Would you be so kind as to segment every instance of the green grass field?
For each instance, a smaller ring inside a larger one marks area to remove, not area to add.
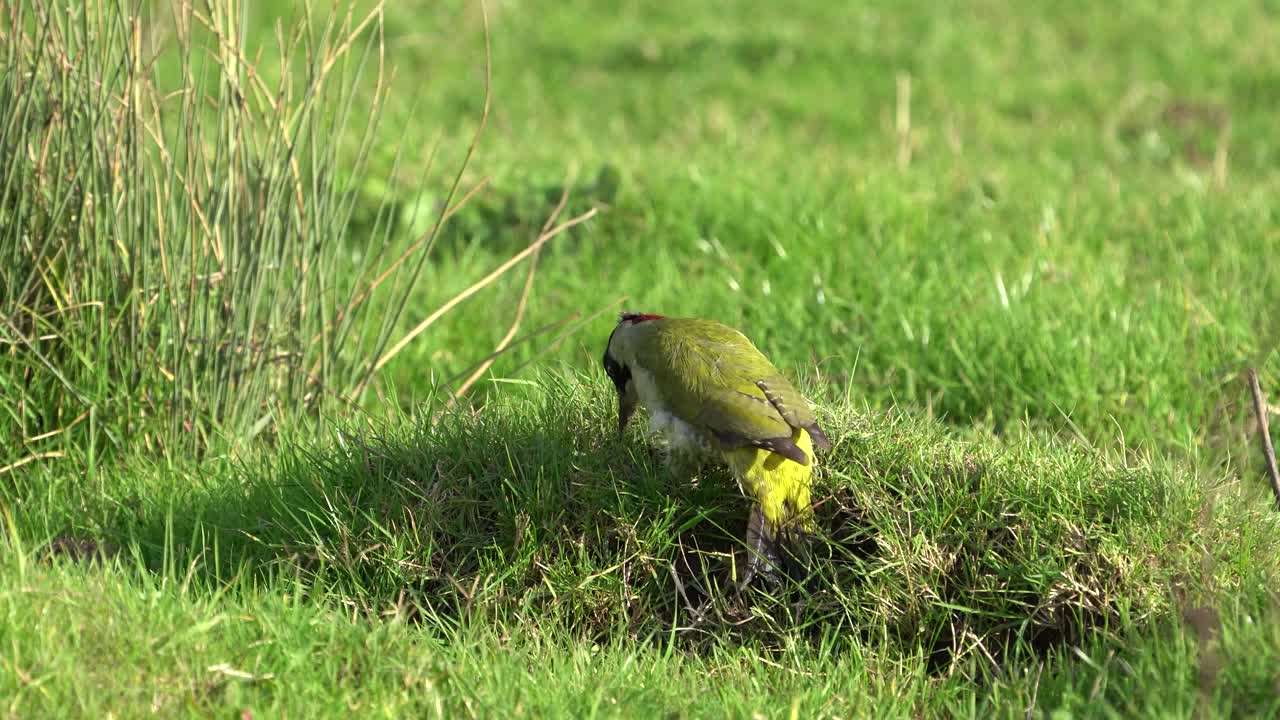
[[[486,97],[486,13],[473,1],[342,4],[305,17],[288,2],[210,3],[185,14],[166,3],[97,3],[84,10],[27,0],[0,11],[0,154],[13,159],[0,173],[0,708],[9,717],[979,717],[983,718],[1280,716],[1280,537],[1243,371],[1258,368],[1280,445],[1280,265],[1279,9],[1270,3],[855,2],[488,2],[489,113],[473,149]],[[748,508],[725,470],[674,477],[639,429],[616,437],[612,389],[598,361],[618,309],[715,318],[741,328],[814,399],[834,444],[815,482],[822,562],[804,584],[738,597],[725,590]],[[424,328],[413,329],[558,222],[596,211]],[[452,395],[509,334],[511,343],[454,404]]]

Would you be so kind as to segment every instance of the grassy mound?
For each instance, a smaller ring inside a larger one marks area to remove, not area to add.
[[[299,578],[308,592],[375,615],[396,606],[427,623],[444,627],[480,618],[521,625],[552,625],[590,641],[671,633],[696,643],[709,637],[774,642],[783,637],[865,642],[900,657],[924,656],[936,671],[972,658],[997,661],[1009,650],[1036,652],[1080,640],[1086,630],[1126,627],[1178,613],[1190,591],[1260,587],[1276,568],[1266,505],[1206,487],[1198,478],[1161,465],[1104,456],[1067,443],[1046,447],[1042,439],[958,439],[937,422],[905,414],[832,409],[826,420],[835,447],[824,459],[815,496],[822,537],[813,575],[798,586],[734,596],[729,579],[749,508],[726,471],[715,469],[692,479],[673,476],[642,435],[620,439],[611,433],[609,396],[600,384],[545,373],[539,391],[507,396],[479,413],[453,413],[434,423],[424,418],[375,430],[337,429],[331,448],[286,450],[267,473],[256,463],[205,478],[200,492],[183,485],[100,515],[109,540],[126,544],[135,537],[152,567],[199,558],[219,583],[237,574]],[[175,559],[174,537],[186,546]]]
[[[835,446],[825,458],[815,495],[823,537],[814,575],[799,587],[732,595],[728,578],[748,507],[724,471],[705,472],[694,481],[672,476],[642,436],[612,434],[610,398],[603,383],[544,373],[535,389],[505,394],[481,411],[407,420],[377,429],[338,428],[327,448],[298,444],[273,455],[272,464],[215,462],[190,472],[155,467],[136,488],[108,498],[63,486],[25,489],[23,524],[47,529],[39,539],[10,537],[3,599],[16,664],[30,679],[53,673],[64,678],[43,696],[12,676],[7,682],[28,709],[77,706],[88,713],[119,702],[138,707],[137,688],[148,688],[157,707],[312,709],[330,702],[391,712],[622,716],[642,702],[682,716],[723,710],[900,716],[1011,715],[1032,704],[1127,713],[1150,705],[1178,714],[1204,701],[1229,712],[1265,712],[1273,700],[1266,660],[1280,652],[1280,636],[1258,631],[1275,611],[1265,592],[1276,576],[1275,523],[1265,503],[1155,464],[1111,457],[1031,438],[959,438],[936,420],[831,407],[825,417]],[[95,670],[66,674],[91,656],[131,669],[135,682],[119,683]],[[101,549],[111,553],[105,564],[85,561]]]

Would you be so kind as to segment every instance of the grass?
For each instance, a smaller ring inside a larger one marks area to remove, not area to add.
[[[491,3],[492,106],[481,142],[463,166],[484,98],[483,20],[475,2],[393,3],[344,45],[373,4],[302,22],[285,3],[215,3],[203,19],[146,12],[137,29],[105,3],[103,34],[24,16],[29,43],[7,43],[6,76],[0,144],[18,159],[0,174],[7,264],[0,271],[0,505],[8,527],[0,567],[0,696],[9,715],[397,715],[662,716],[1253,717],[1276,715],[1275,529],[1240,372],[1253,365],[1274,397],[1280,384],[1272,308],[1280,307],[1273,114],[1280,28],[1256,3],[1126,5],[983,2],[940,13],[934,3],[658,6],[653,3]],[[825,538],[820,571],[803,585],[737,599],[723,592],[747,509],[722,471],[689,482],[670,476],[639,435],[612,436],[608,386],[596,366],[617,297],[632,309],[714,317],[740,326],[818,399],[834,440],[814,493]],[[442,318],[363,384],[367,370],[416,324],[534,239],[568,187],[563,219],[595,207],[599,213]],[[444,412],[447,396],[507,334],[520,304],[519,338],[571,317],[500,356],[461,406]],[[370,278],[422,236],[434,239],[355,313],[332,322]],[[459,188],[484,187],[431,235],[460,167]],[[131,115],[128,78],[145,78],[158,104]],[[215,28],[252,63],[206,48]],[[51,36],[86,43],[63,63]],[[240,104],[229,80],[266,87]],[[215,236],[237,249],[229,265],[212,250]],[[328,56],[337,68],[321,88],[313,81]],[[120,148],[139,153],[133,166],[109,161]],[[690,606],[706,602],[708,614],[691,630]],[[162,59],[139,72],[137,47]],[[119,212],[85,198],[118,197]]]
[[[1173,625],[1152,630],[1155,640],[1120,651],[1091,642],[1071,656],[1052,659],[1044,669],[988,679],[989,693],[977,696],[966,678],[929,676],[920,662],[885,663],[851,648],[835,654],[798,647],[764,655],[753,649],[720,646],[699,654],[680,653],[660,641],[579,643],[525,626],[484,625],[428,634],[392,614],[376,624],[299,600],[295,595],[238,585],[214,597],[137,572],[126,561],[120,573],[67,565],[19,567],[8,553],[4,570],[5,584],[14,589],[0,597],[9,642],[17,639],[19,650],[6,652],[5,711],[12,715],[203,716],[218,714],[348,716],[352,713],[392,716],[632,717],[638,707],[675,717],[937,716],[1017,718],[1038,701],[1065,716],[1128,717],[1188,717],[1202,700],[1192,667],[1198,651],[1194,633]],[[1269,669],[1277,659],[1273,611],[1234,606],[1224,612],[1219,654],[1226,661],[1210,695],[1213,714],[1240,717],[1268,716],[1276,711]],[[46,619],[41,628],[15,633],[30,616]]]
[[[366,370],[361,353],[378,352],[388,324],[356,300],[387,252],[385,220],[371,229],[370,253],[363,263],[344,258],[342,244],[356,195],[332,176],[340,154],[328,139],[338,133],[370,145],[378,112],[363,126],[350,121],[353,91],[370,75],[368,39],[350,49],[350,27],[300,28],[281,42],[305,59],[306,80],[283,79],[270,89],[240,65],[231,40],[236,19],[233,7],[178,11],[173,53],[156,55],[142,45],[143,24],[125,2],[61,13],[42,3],[20,3],[6,10],[5,113],[1,144],[9,158],[2,184],[6,264],[0,279],[6,306],[3,365],[5,466],[25,455],[87,452],[90,470],[104,457],[131,446],[186,456],[207,450],[214,436],[251,442],[281,414],[301,419],[326,394],[349,394]],[[175,65],[183,81],[171,91],[150,68],[162,63]],[[365,153],[349,160],[352,172],[363,173]]]
[[[984,708],[1023,708],[1037,692],[1047,707],[1109,709],[1120,717],[1154,696],[1172,712],[1200,701],[1194,628],[1174,620],[1207,604],[1226,612],[1233,644],[1261,648],[1256,656],[1215,644],[1229,660],[1209,683],[1205,702],[1225,713],[1250,714],[1272,702],[1274,635],[1252,636],[1275,611],[1262,590],[1274,579],[1275,521],[1267,505],[1178,472],[1041,439],[956,440],[936,420],[848,411],[827,420],[835,443],[816,496],[825,545],[818,574],[780,594],[735,598],[728,592],[732,553],[739,547],[747,510],[722,472],[691,485],[669,475],[659,458],[609,433],[610,403],[597,384],[549,374],[524,396],[497,398],[481,415],[457,414],[438,424],[408,417],[379,428],[342,427],[322,451],[305,445],[186,473],[134,464],[108,497],[68,481],[25,498],[7,569],[13,617],[79,612],[93,631],[49,634],[63,622],[12,623],[14,696],[28,712],[60,706],[96,680],[67,676],[80,652],[117,654],[139,679],[89,692],[84,714],[146,702],[198,712],[245,707],[270,714],[306,707],[397,708],[401,711],[492,714],[521,705],[530,714],[609,716],[652,703],[691,715],[799,707],[802,713],[976,714]],[[1152,686],[1171,666],[1185,675],[1173,695]],[[87,539],[84,548],[28,541],[57,535]],[[142,638],[130,638],[131,613],[152,618]],[[346,681],[364,688],[359,698],[333,695]],[[104,568],[91,562],[98,549],[111,555]],[[59,678],[46,693],[36,678]],[[47,601],[49,610],[16,609]],[[708,619],[694,624],[692,604]]]

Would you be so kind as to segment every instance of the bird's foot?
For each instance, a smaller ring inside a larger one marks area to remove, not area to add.
[[[741,579],[736,586],[736,590],[740,595],[753,582],[762,582],[770,588],[777,588],[781,583],[781,579],[775,567],[771,562],[762,559],[757,555],[751,552],[748,559],[746,568]]]

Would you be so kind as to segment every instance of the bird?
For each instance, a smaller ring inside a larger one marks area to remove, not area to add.
[[[710,319],[668,317],[651,313],[622,312],[608,340],[602,363],[618,397],[618,432],[621,436],[639,406],[647,410],[652,431],[667,440],[671,449],[686,457],[719,458],[729,467],[742,493],[753,502],[746,532],[747,564],[737,588],[743,589],[759,575],[773,580],[781,558],[779,550],[812,533],[814,517],[810,496],[813,471],[816,465],[815,449],[826,451],[832,446],[809,402],[742,332]]]

